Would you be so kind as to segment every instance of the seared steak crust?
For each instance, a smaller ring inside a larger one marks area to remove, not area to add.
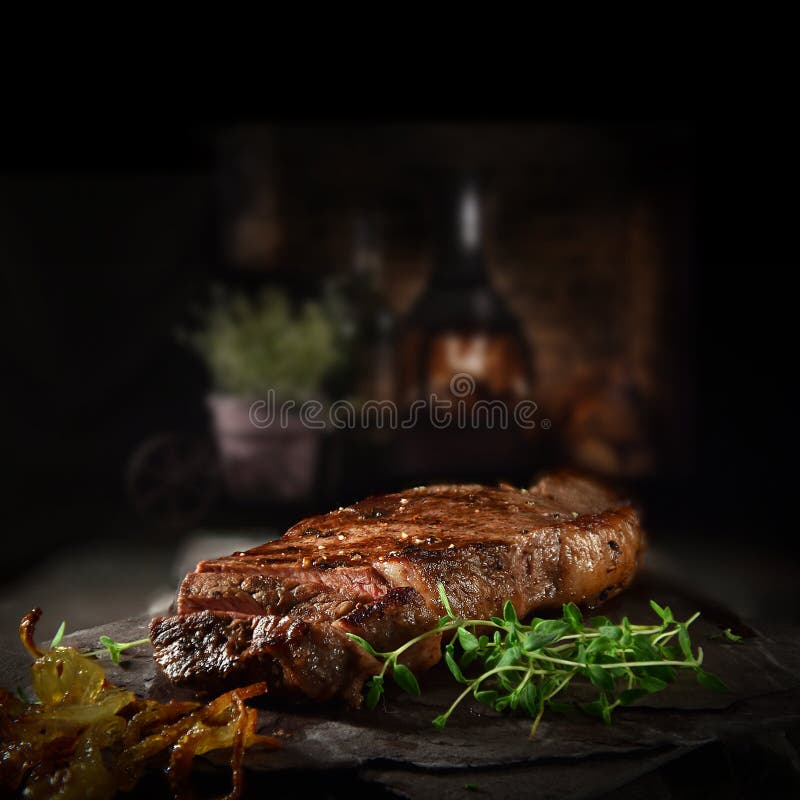
[[[544,479],[527,491],[508,486],[446,485],[414,488],[401,493],[371,497],[346,508],[300,521],[279,539],[248,551],[200,563],[184,580],[178,596],[178,616],[153,621],[151,628],[156,660],[171,680],[206,689],[267,677],[271,689],[323,700],[337,695],[357,704],[363,681],[380,666],[343,635],[348,631],[362,636],[383,652],[434,626],[443,611],[435,585],[444,583],[454,612],[469,619],[500,614],[503,602],[510,598],[521,616],[570,601],[592,606],[618,593],[633,579],[643,548],[643,537],[636,511],[604,488],[586,479],[561,473]],[[408,652],[407,664],[419,671],[430,666],[440,658],[437,636]]]
[[[154,621],[151,627],[151,637],[158,662],[173,682],[219,691],[228,686],[266,680],[274,693],[323,701],[339,695],[353,705],[359,704],[363,679],[354,681],[352,675],[368,675],[380,669],[379,662],[349,640],[344,634],[329,624],[317,624],[286,616],[238,616],[223,612],[204,611],[182,616],[176,616]]]

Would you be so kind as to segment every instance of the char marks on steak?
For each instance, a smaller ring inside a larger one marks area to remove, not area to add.
[[[634,508],[595,482],[566,473],[545,478],[527,491],[508,486],[444,485],[414,488],[401,493],[370,497],[352,506],[301,521],[278,539],[243,553],[201,562],[185,579],[179,591],[176,616],[155,619],[150,626],[156,661],[172,682],[215,691],[231,685],[266,679],[272,692],[323,700],[339,697],[358,705],[364,680],[382,665],[345,635],[355,632],[381,651],[390,650],[434,626],[443,612],[436,585],[443,582],[454,612],[466,618],[484,618],[501,613],[503,603],[510,598],[522,618],[536,609],[554,608],[571,601],[591,607],[619,593],[634,578],[645,540]],[[417,672],[428,668],[440,660],[440,638],[433,636],[406,652],[405,662]]]

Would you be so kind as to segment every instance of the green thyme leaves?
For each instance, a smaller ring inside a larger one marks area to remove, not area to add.
[[[150,643],[150,638],[145,638],[129,642],[117,642],[108,636],[104,635],[99,637],[99,643],[103,648],[83,654],[83,655],[96,657],[107,654],[114,663],[119,664],[121,653],[127,649],[136,646]]]
[[[51,641],[49,646],[51,649],[55,648],[59,646],[62,640],[65,633],[66,623],[65,621],[62,621],[56,633]]]
[[[366,640],[361,637],[354,634],[347,634],[349,638],[357,643],[371,655],[378,656],[378,655],[372,646]]]
[[[394,664],[392,675],[394,680],[406,693],[413,695],[420,695],[420,688],[416,678],[411,670],[406,666],[401,663]]]
[[[700,614],[695,614],[684,622],[676,621],[670,608],[649,602],[659,622],[649,625],[632,624],[626,616],[618,625],[602,615],[585,621],[575,603],[564,604],[560,619],[532,619],[528,625],[521,622],[511,601],[504,603],[503,616],[484,620],[463,620],[454,614],[443,585],[437,586],[446,614],[434,629],[414,638],[392,652],[379,653],[360,636],[347,635],[383,663],[382,671],[367,682],[366,705],[374,709],[384,692],[387,671],[405,692],[416,695],[421,691],[413,672],[398,659],[410,648],[430,636],[453,633],[445,642],[444,661],[455,681],[464,687],[448,709],[432,721],[437,728],[443,728],[458,705],[469,696],[496,711],[522,711],[533,718],[532,737],[545,711],[565,711],[568,707],[559,698],[573,681],[593,688],[596,698],[580,704],[582,710],[610,724],[613,710],[667,688],[676,678],[679,670],[693,670],[700,686],[717,691],[727,690],[720,679],[702,669],[703,649],[693,650],[688,628]],[[740,638],[726,631],[732,642]]]
[[[730,628],[726,628],[721,632],[712,636],[711,639],[722,640],[726,642],[740,643],[743,641],[743,637],[733,632]]]

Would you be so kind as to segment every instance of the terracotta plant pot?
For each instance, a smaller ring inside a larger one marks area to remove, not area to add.
[[[289,416],[285,428],[276,421],[267,427],[260,427],[252,423],[250,416],[251,400],[237,396],[213,394],[206,399],[211,411],[223,482],[227,492],[232,499],[244,502],[297,502],[310,495],[314,489],[320,455],[321,433],[303,425],[297,416]]]

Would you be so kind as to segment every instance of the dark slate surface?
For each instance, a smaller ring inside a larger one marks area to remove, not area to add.
[[[358,796],[355,785],[396,796],[449,798],[481,794],[485,797],[597,797],[650,773],[659,774],[664,765],[720,742],[751,739],[800,729],[800,633],[790,626],[746,625],[711,603],[646,576],[636,586],[604,607],[602,612],[616,620],[625,613],[636,623],[654,619],[646,601],[651,597],[670,606],[680,619],[699,609],[704,614],[692,627],[694,644],[704,647],[707,669],[719,675],[732,690],[727,694],[712,693],[696,684],[692,675],[683,675],[675,685],[635,707],[616,712],[613,727],[577,712],[546,715],[534,740],[529,739],[530,719],[494,713],[475,703],[464,703],[441,733],[429,723],[458,693],[445,668],[436,668],[422,678],[423,695],[416,699],[391,691],[384,705],[374,711],[350,711],[338,706],[310,707],[289,706],[265,699],[261,713],[262,729],[279,734],[286,744],[280,751],[248,753],[252,787],[260,781],[257,773],[268,773],[272,786],[285,785],[297,789],[321,779],[325,770],[332,777],[327,796]],[[105,661],[110,681],[161,700],[176,693],[155,669],[147,647],[140,647],[119,667]],[[134,618],[75,633],[65,642],[86,649],[94,648],[102,633],[122,642],[146,636],[147,618]],[[20,648],[18,652],[3,651],[0,661],[0,682],[5,686],[26,686],[29,661]],[[730,626],[747,638],[740,645],[717,638],[721,628]],[[213,755],[211,762],[224,765],[224,756]]]

